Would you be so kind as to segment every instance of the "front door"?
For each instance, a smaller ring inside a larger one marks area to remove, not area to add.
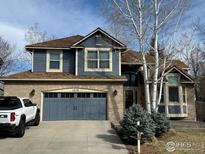
[[[135,88],[126,88],[125,91],[125,108],[127,109],[135,103],[135,104],[139,103],[137,101],[137,89]]]

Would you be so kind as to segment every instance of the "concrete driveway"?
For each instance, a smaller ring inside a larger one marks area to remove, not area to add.
[[[77,154],[75,153],[84,154],[127,154],[128,152],[125,147],[121,142],[118,136],[116,135],[115,131],[110,128],[110,122],[106,121],[62,121],[58,122],[42,122],[39,126],[35,127],[31,127],[27,129],[24,138],[16,138],[10,137],[3,135],[0,136],[0,144],[1,150],[0,148],[1,153],[10,154]]]

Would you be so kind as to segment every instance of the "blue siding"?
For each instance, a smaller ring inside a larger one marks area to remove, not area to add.
[[[112,50],[112,72],[85,72],[84,69],[84,51],[83,49],[79,49],[78,58],[78,75],[97,75],[101,76],[103,75],[107,76],[112,75],[119,75],[119,53],[120,52]],[[99,32],[98,32],[89,38],[83,41],[80,45],[84,47],[97,47],[106,48],[119,47],[119,44],[118,44],[103,34]],[[63,53],[63,72],[75,74],[75,50],[73,49],[69,50],[64,50]],[[46,72],[46,50],[42,50],[36,49],[34,52],[34,64],[33,71],[36,72]]]
[[[83,49],[79,49],[78,58],[78,75],[97,75],[101,76],[103,75],[107,76],[108,75],[119,75],[119,55],[118,51],[112,51],[112,72],[85,72],[84,69],[84,51]],[[80,45],[86,48],[87,47],[93,48],[91,47],[98,48],[112,48],[113,46],[118,47],[119,47],[119,44],[118,44],[103,34],[99,32],[97,32],[92,36],[81,43]]]
[[[74,74],[75,72],[75,51],[65,50],[63,52],[63,72],[71,73]]]
[[[94,75],[98,76],[98,75],[100,76],[105,75],[103,76],[115,75],[119,75],[119,52],[117,51],[112,51],[112,72],[85,72],[84,69],[84,51],[85,50],[81,49],[77,51],[79,52],[78,55],[78,75]]]
[[[45,50],[35,49],[34,53],[33,62],[34,62],[33,65],[34,65],[33,68],[33,72],[46,72],[46,53],[47,51]],[[74,74],[75,72],[75,51],[71,51],[65,50],[63,52],[63,72],[70,73]]]
[[[46,50],[39,49],[35,49],[33,59],[33,72],[46,72]]]

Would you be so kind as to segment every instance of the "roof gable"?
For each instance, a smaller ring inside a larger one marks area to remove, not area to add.
[[[194,83],[194,81],[192,77],[186,72],[182,70],[175,66],[173,66],[165,72],[165,75],[167,75],[167,74],[172,72],[175,71],[179,73],[186,79],[190,82],[187,83]]]
[[[82,43],[91,37],[95,34],[98,34],[99,36],[99,33],[103,35],[102,36],[109,38],[115,45],[116,46],[118,46],[122,48],[126,48],[126,45],[121,42],[106,32],[100,28],[99,27],[87,35],[83,38],[81,39],[77,42],[73,44],[73,47],[81,45]]]

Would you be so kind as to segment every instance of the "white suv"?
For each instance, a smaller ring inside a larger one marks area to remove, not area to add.
[[[30,100],[26,98],[22,98],[14,96],[2,96],[4,97],[0,97],[0,131],[8,131],[13,133],[18,137],[23,137],[25,132],[26,125],[29,124],[34,126],[38,126],[40,122],[40,109],[37,108],[36,104],[33,104]]]

